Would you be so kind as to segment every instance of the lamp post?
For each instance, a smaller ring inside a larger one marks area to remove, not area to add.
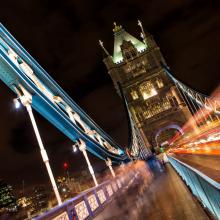
[[[86,150],[86,145],[84,141],[80,139],[78,143],[79,149],[83,154],[86,160],[90,174],[92,175],[93,180],[95,184],[95,186],[98,186],[98,183],[96,178],[95,175],[93,168],[88,157]]]
[[[46,151],[43,144],[38,128],[32,111],[31,102],[31,98],[27,97],[24,95],[23,95],[19,97],[21,102],[26,108],[28,112],[33,128],[38,142],[39,148],[40,146],[40,151],[43,161],[45,164],[50,180],[56,197],[58,204],[59,205],[63,204],[62,203],[60,195],[54,178],[49,162],[49,159]]]
[[[112,162],[110,158],[106,158],[108,159],[105,161],[107,166],[108,166],[113,177],[114,179],[115,177],[116,176],[114,171],[112,167]]]

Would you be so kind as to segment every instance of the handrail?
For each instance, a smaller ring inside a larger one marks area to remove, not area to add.
[[[172,158],[174,160],[178,161],[180,163],[184,166],[196,173],[206,181],[210,184],[214,186],[216,189],[220,190],[220,183],[217,182],[206,175],[198,170],[183,162],[173,157],[169,156],[167,157],[170,158],[168,157]]]
[[[171,156],[168,156],[168,159],[171,164],[178,173],[183,179],[191,190],[193,194],[201,203],[204,207],[208,209],[211,214],[217,219],[220,219],[220,184],[196,169],[185,163]]]
[[[35,220],[49,220],[74,219],[81,220],[93,218],[103,210],[104,206],[108,204],[118,193],[122,191],[122,189],[126,187],[126,182],[129,182],[123,177],[118,177],[111,180],[106,181],[101,184],[86,191],[81,193],[75,197],[63,203],[62,205],[54,207],[54,208],[32,219]]]

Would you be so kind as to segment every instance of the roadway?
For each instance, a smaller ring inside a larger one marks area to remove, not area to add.
[[[180,154],[174,154],[176,155],[172,155],[172,156],[181,161],[193,167],[202,172],[206,175],[210,177],[212,179],[220,183],[220,165],[219,167],[220,161],[220,156],[210,155],[206,155]]]
[[[137,190],[130,191],[122,195],[115,200],[106,207],[101,214],[99,214],[94,220],[107,220],[114,219],[121,220],[125,219],[129,220],[131,219],[140,220],[144,219],[157,220],[161,219],[166,220],[190,220],[194,219],[201,220],[205,220],[210,219],[200,205],[195,199],[181,179],[169,164],[166,167],[165,171],[161,172],[158,171],[154,173],[154,178],[152,182],[143,194],[137,196]]]

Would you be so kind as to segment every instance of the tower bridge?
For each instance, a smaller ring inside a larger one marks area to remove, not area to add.
[[[142,40],[139,40],[125,31],[121,25],[114,24],[114,51],[112,56],[105,47],[102,41],[99,42],[106,55],[103,60],[111,77],[117,92],[121,97],[124,104],[129,126],[129,144],[124,148],[119,145],[94,122],[63,90],[51,77],[17,41],[6,29],[3,25],[0,25],[0,78],[15,94],[14,104],[18,107],[21,103],[27,109],[39,146],[42,159],[46,167],[58,205],[35,219],[77,219],[81,220],[94,218],[98,219],[111,218],[112,214],[111,210],[116,208],[115,204],[123,198],[125,202],[127,198],[138,204],[131,207],[127,203],[125,212],[117,209],[118,217],[124,217],[125,213],[137,213],[136,219],[147,218],[153,215],[155,219],[182,219],[208,219],[204,209],[214,218],[220,219],[220,180],[216,177],[219,169],[213,169],[211,164],[217,164],[219,159],[220,127],[220,100],[217,91],[213,96],[209,97],[190,88],[177,79],[167,66],[158,46],[151,35],[143,30],[142,22],[138,21],[141,31]],[[33,113],[32,108],[38,112],[54,126],[66,135],[83,154],[94,183],[94,187],[64,202],[59,193],[42,139]],[[102,183],[98,182],[87,152],[91,153],[107,163],[112,178]],[[171,165],[162,166],[158,159],[152,157],[152,149],[158,153],[166,142],[166,155],[160,153]],[[154,214],[159,200],[163,210]],[[165,133],[172,129],[179,132]],[[170,199],[170,205],[166,203],[166,198]],[[113,165],[120,168],[115,172]],[[147,165],[139,160],[147,160]],[[209,165],[203,166],[208,161]],[[164,184],[166,188],[160,188]],[[105,211],[104,207],[109,204]],[[199,202],[195,201],[194,196]],[[188,201],[192,203],[191,207]],[[181,178],[185,181],[185,185]]]

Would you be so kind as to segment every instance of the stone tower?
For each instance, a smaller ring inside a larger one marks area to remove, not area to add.
[[[138,21],[139,27],[140,25],[142,41],[139,40],[125,31],[122,27],[115,24],[114,22],[114,49],[112,57],[106,49],[100,40],[100,44],[106,55],[103,61],[105,64],[111,77],[117,92],[119,93],[118,82],[120,83],[128,104],[129,109],[135,124],[140,130],[148,146],[155,148],[165,144],[167,140],[171,138],[177,131],[182,133],[181,128],[188,119],[190,115],[190,113],[173,82],[169,79],[160,63],[166,64],[161,52],[154,39],[149,33],[145,33],[140,21]]]

